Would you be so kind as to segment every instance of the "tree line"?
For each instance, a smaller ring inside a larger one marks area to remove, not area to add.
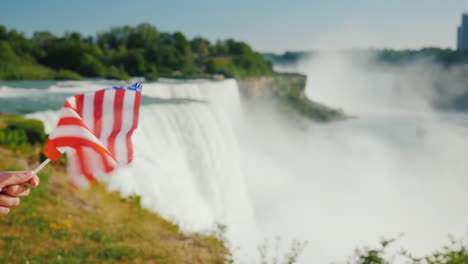
[[[201,37],[196,37],[190,40],[181,32],[170,33],[158,31],[156,27],[147,23],[136,26],[118,26],[92,36],[85,36],[77,32],[67,32],[61,36],[57,36],[47,31],[34,32],[31,37],[27,37],[13,29],[8,29],[0,24],[0,80],[16,80],[65,79],[79,79],[83,76],[88,77],[101,77],[126,80],[133,76],[142,76],[149,80],[155,80],[160,77],[209,78],[216,74],[226,77],[242,78],[273,74],[272,64],[259,53],[254,51],[248,44],[231,39],[225,40],[219,40],[214,43]]]
[[[428,60],[445,67],[450,67],[464,64],[468,64],[468,50],[457,50],[432,47],[427,47],[415,50],[408,49],[404,50],[382,49],[354,49],[339,51],[344,54],[356,58],[371,58],[382,65],[378,66],[399,66],[423,60]],[[266,53],[263,55],[274,63],[281,64],[294,64],[301,60],[305,60],[314,59],[315,56],[319,55],[319,52],[311,51],[300,51],[296,52],[292,51],[287,51],[282,54]]]

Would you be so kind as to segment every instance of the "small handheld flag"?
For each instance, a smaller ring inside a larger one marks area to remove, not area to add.
[[[130,164],[133,159],[133,148],[131,137],[138,124],[142,85],[135,83],[129,87],[114,87],[97,91],[93,93],[82,94],[70,97],[65,102],[62,108],[59,121],[56,128],[50,135],[43,152],[48,158],[33,171],[37,172],[51,161],[56,161],[66,150],[67,154],[67,168],[72,184],[81,187],[85,187],[94,182],[103,174],[111,172],[120,166]]]

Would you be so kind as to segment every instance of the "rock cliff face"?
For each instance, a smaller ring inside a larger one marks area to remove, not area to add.
[[[306,76],[299,74],[282,74],[280,75],[270,76],[266,76],[241,80],[237,80],[238,85],[242,96],[247,99],[251,99],[265,97],[277,96],[281,97],[285,97],[292,93],[297,93],[301,98],[305,98],[304,92],[306,84]]]
[[[343,119],[346,117],[341,109],[333,109],[309,99],[305,94],[305,90],[307,77],[305,75],[297,74],[279,74],[272,76],[267,76],[238,80],[237,81],[242,97],[247,101],[253,101],[259,99],[264,99],[279,103],[283,107],[290,111],[296,112],[303,116],[319,121],[330,121]]]

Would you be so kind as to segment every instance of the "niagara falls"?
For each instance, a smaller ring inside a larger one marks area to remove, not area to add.
[[[136,263],[187,264],[468,264],[468,25],[468,11],[463,3],[430,1],[426,3],[358,1],[351,3],[332,1],[269,2],[262,0],[219,3],[207,0],[190,3],[137,0],[132,3],[83,1],[64,3],[48,0],[37,2],[24,0],[0,4],[4,15],[0,19],[0,239],[0,263]]]

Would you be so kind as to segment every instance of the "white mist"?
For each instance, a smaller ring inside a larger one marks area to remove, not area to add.
[[[431,109],[423,95],[400,99],[392,90],[393,75],[360,70],[360,65],[341,56],[334,54],[321,56],[312,61],[305,62],[296,69],[308,75],[307,93],[309,97],[334,107],[343,108],[345,112],[359,118],[330,124],[314,124],[296,126],[286,119],[271,115],[272,111],[267,110],[249,126],[250,136],[241,138],[241,150],[248,183],[252,196],[258,224],[263,235],[272,238],[279,236],[285,240],[294,238],[309,241],[299,263],[344,263],[357,247],[376,246],[382,237],[395,238],[403,234],[397,248],[404,247],[417,255],[430,252],[446,244],[448,234],[463,236],[468,225],[467,194],[468,178],[468,125],[468,115],[438,112]]]

